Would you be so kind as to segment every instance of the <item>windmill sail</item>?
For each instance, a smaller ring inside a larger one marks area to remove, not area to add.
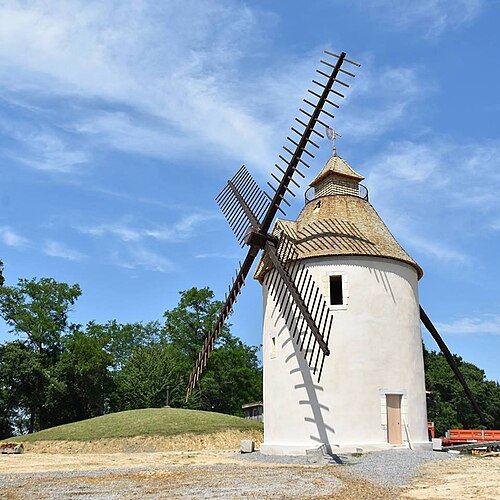
[[[331,353],[328,344],[333,322],[333,317],[323,295],[315,283],[304,264],[293,259],[297,257],[294,246],[286,236],[282,234],[278,248],[270,241],[266,246],[266,253],[273,265],[274,269],[267,273],[264,281],[275,301],[293,339],[296,343],[313,373],[318,373],[318,381],[320,380],[324,359]]]
[[[267,212],[270,203],[269,199],[269,195],[262,190],[254,180],[244,165],[237,172],[217,197],[216,200],[241,246],[244,246],[246,233],[249,227],[258,230],[260,227],[260,221],[263,215]]]
[[[237,272],[232,284],[225,298],[224,303],[219,312],[218,317],[211,330],[205,339],[202,349],[199,353],[193,370],[188,383],[187,389],[186,400],[189,396],[197,383],[208,361],[209,356],[214,347],[216,341],[221,332],[225,321],[232,311],[234,303],[235,303],[256,256],[249,253],[240,268]]]
[[[346,58],[346,53],[336,54],[325,50],[326,55],[337,59],[334,63],[327,60],[321,60],[327,71],[317,70],[318,74],[327,79],[323,81],[312,80],[317,90],[307,90],[312,97],[304,100],[306,109],[300,108],[301,117],[294,119],[302,130],[292,127],[292,136],[287,137],[288,144],[283,146],[284,154],[279,155],[280,163],[275,164],[278,173],[270,173],[274,183],[267,182],[273,193],[269,195],[258,186],[245,167],[241,167],[218,196],[216,200],[241,245],[249,245],[248,253],[231,287],[218,317],[212,329],[208,334],[191,375],[187,389],[186,400],[198,381],[223,325],[229,314],[254,261],[261,249],[269,255],[279,279],[283,281],[286,289],[294,304],[294,314],[307,326],[303,334],[297,334],[300,339],[300,347],[308,355],[309,363],[314,372],[321,371],[324,356],[329,354],[328,339],[320,331],[326,327],[328,315],[314,296],[311,306],[300,293],[302,281],[294,282],[298,275],[295,268],[282,259],[276,246],[277,240],[268,232],[278,211],[284,215],[283,204],[290,206],[287,195],[295,196],[289,185],[301,186],[294,178],[295,174],[306,177],[299,169],[299,165],[310,167],[301,157],[305,154],[313,159],[315,156],[307,147],[319,148],[312,138],[313,134],[323,139],[325,137],[314,128],[319,124],[323,128],[329,126],[321,119],[325,117],[334,118],[332,112],[325,109],[326,104],[338,109],[338,104],[331,100],[332,96],[345,97],[334,86],[350,87],[348,83],[340,79],[340,75],[351,78],[356,76],[343,68],[344,63],[360,67],[360,65]],[[326,328],[329,333],[333,317]],[[300,276],[305,275],[303,268]],[[310,292],[309,288],[301,291]],[[300,329],[305,328],[300,323]]]

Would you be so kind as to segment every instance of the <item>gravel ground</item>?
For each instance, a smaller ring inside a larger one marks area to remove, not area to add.
[[[349,466],[349,472],[384,486],[401,486],[406,484],[418,474],[418,466],[433,460],[445,460],[454,458],[454,456],[443,452],[427,451],[414,451],[406,449],[366,453],[360,456],[353,456],[349,454],[336,455],[335,459],[328,459],[323,463],[332,465],[341,464]],[[237,455],[238,459],[245,462],[259,462],[272,464],[293,465],[311,465],[306,457],[298,456],[277,456],[263,455],[259,452]]]
[[[409,450],[392,450],[387,452],[368,453],[360,457],[342,456],[345,465],[337,465],[333,462],[310,465],[305,457],[266,456],[259,453],[226,455],[231,463],[145,467],[132,467],[103,470],[0,474],[0,498],[73,499],[77,497],[84,499],[158,498],[179,499],[195,498],[210,499],[246,498],[293,499],[319,498],[340,499],[378,499],[399,498],[399,487],[416,475],[418,466],[432,460],[449,459],[451,455],[435,452],[413,452]]]
[[[374,452],[363,455],[358,461],[351,466],[352,473],[381,485],[390,486],[401,486],[406,484],[414,477],[418,475],[418,467],[429,461],[453,459],[455,456],[443,452],[427,451],[413,451],[406,449],[400,450],[392,450],[384,452]]]

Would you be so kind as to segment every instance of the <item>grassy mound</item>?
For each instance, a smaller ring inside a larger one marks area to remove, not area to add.
[[[183,434],[209,434],[222,432],[230,430],[241,431],[263,430],[262,423],[237,417],[213,412],[168,408],[154,408],[133,410],[110,414],[78,422],[63,425],[43,430],[39,432],[24,436],[15,437],[16,442],[61,441],[92,441],[104,439],[124,438],[142,436],[161,436],[165,437],[176,436]]]

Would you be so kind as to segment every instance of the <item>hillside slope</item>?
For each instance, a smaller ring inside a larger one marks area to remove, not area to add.
[[[262,431],[263,427],[261,423],[233,416],[212,412],[170,408],[153,408],[151,409],[142,409],[120,412],[46,429],[39,432],[14,438],[17,442],[60,441],[89,441],[136,437],[149,437],[153,436],[164,437],[177,436],[183,434],[190,434],[194,435],[219,433],[227,431]]]

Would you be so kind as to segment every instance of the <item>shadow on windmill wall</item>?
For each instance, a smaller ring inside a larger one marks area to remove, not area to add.
[[[312,371],[300,349],[300,343],[289,335],[280,346],[283,350],[290,342],[293,347],[293,352],[285,360],[285,365],[288,365],[293,359],[297,360],[298,367],[289,370],[290,376],[300,371],[302,382],[294,385],[294,390],[305,391],[307,397],[299,400],[299,405],[304,406],[308,406],[310,410],[310,416],[304,418],[305,422],[315,425],[316,433],[310,435],[310,439],[318,443],[327,445],[328,451],[331,452],[330,443],[328,432],[335,433],[335,429],[325,423],[324,412],[330,412],[330,408],[325,405],[320,403],[320,395],[324,390],[323,386],[317,381],[317,376],[313,375]],[[280,329],[278,336],[293,330],[294,332],[295,324],[301,318],[295,317],[288,322],[291,323]],[[299,340],[302,337],[296,336]]]
[[[299,349],[299,347],[293,339],[289,337],[285,343],[292,343],[294,352],[286,358],[285,364],[289,363],[295,357],[299,366],[289,371],[290,375],[300,371],[302,379],[302,383],[293,385],[296,391],[302,391],[305,389],[307,397],[298,401],[300,406],[308,406],[310,410],[310,416],[303,419],[308,423],[314,424],[317,434],[310,434],[310,439],[320,444],[325,444],[329,449],[330,441],[328,430],[335,435],[335,429],[325,423],[323,413],[330,413],[330,408],[320,403],[319,399],[324,390],[323,386],[314,379],[316,379]]]

